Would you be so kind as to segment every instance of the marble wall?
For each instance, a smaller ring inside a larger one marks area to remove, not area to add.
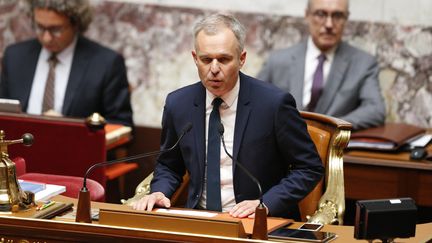
[[[430,13],[432,9],[432,1],[428,0],[348,0],[351,12],[350,19],[358,21],[371,21],[385,23],[396,23],[406,25],[419,25],[430,26],[432,23],[432,16]],[[119,2],[130,2],[160,5],[174,7],[182,7],[204,9],[208,9],[220,11],[232,11],[241,12],[258,13],[287,16],[300,17],[304,16],[305,8],[308,0],[264,0],[220,0],[216,1],[208,0],[109,0]],[[92,0],[95,1],[104,1],[102,0]]]
[[[130,2],[112,2],[99,0],[94,2],[95,18],[86,35],[91,38],[122,53],[126,59],[129,80],[133,91],[132,100],[134,112],[134,119],[136,124],[159,127],[165,98],[168,93],[182,86],[199,81],[190,52],[192,48],[192,27],[194,22],[212,11],[205,9],[178,7]],[[432,27],[421,25],[403,25],[353,20],[349,23],[345,32],[344,39],[354,45],[369,52],[377,57],[381,68],[380,79],[383,94],[386,100],[388,121],[401,121],[431,128],[432,124]],[[302,18],[278,14],[239,12],[233,12],[248,28],[247,45],[248,56],[243,71],[251,76],[256,75],[270,50],[289,46],[299,41],[307,36],[307,28]],[[3,51],[8,44],[34,36],[29,20],[20,6],[14,1],[2,0],[0,4],[0,50]]]

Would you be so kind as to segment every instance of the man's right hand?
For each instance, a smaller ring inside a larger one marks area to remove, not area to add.
[[[169,199],[161,192],[155,192],[153,193],[145,196],[138,201],[133,203],[132,202],[132,207],[137,210],[143,210],[152,211],[152,210],[154,206],[169,208],[171,206],[170,199]]]

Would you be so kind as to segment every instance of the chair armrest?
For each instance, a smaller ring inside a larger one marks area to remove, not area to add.
[[[312,216],[307,216],[307,221],[312,222],[326,224],[343,224],[343,218],[345,210],[344,176],[343,169],[343,153],[349,141],[351,132],[351,124],[345,121],[332,117],[319,114],[314,114],[307,112],[302,112],[302,116],[312,124],[317,125],[316,123],[322,123],[330,129],[332,135],[329,143],[327,156],[325,186],[325,192],[321,197],[318,204],[318,208]]]
[[[181,207],[182,207],[186,204],[187,196],[187,190],[189,183],[189,175],[190,174],[186,173],[183,177],[183,181],[171,197],[170,200],[172,206]],[[126,205],[130,205],[135,202],[139,200],[146,195],[150,194],[150,187],[151,181],[153,178],[153,173],[151,173],[136,187],[135,194],[133,197],[126,200],[122,199],[121,203]]]
[[[153,173],[151,173],[136,187],[135,194],[133,197],[126,200],[125,199],[121,199],[121,203],[125,205],[129,205],[129,206],[138,201],[146,195],[148,195],[150,192],[150,185],[151,181],[153,178]]]

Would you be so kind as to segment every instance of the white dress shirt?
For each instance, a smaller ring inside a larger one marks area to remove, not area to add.
[[[74,52],[76,46],[77,38],[75,37],[74,41],[65,49],[56,55],[58,62],[55,68],[55,84],[54,111],[60,114],[62,113],[63,104],[72,64]],[[27,110],[27,113],[40,115],[42,112],[42,106],[49,67],[48,61],[51,55],[51,53],[43,47],[39,55],[39,56],[33,81]]]
[[[311,98],[311,94],[313,81],[313,77],[317,67],[318,63],[318,57],[321,53],[321,52],[312,41],[311,37],[308,38],[305,60],[305,70],[304,77],[303,94],[303,98],[302,103],[303,107],[307,107],[310,102]],[[329,51],[325,53],[326,59],[323,64],[323,83],[325,86],[331,67],[332,63],[334,59],[335,49],[337,48],[334,48]]]
[[[220,107],[220,113],[221,121],[224,127],[224,139],[227,150],[232,156],[233,152],[234,130],[238,98],[240,86],[240,82],[238,79],[233,89],[223,96],[222,95],[223,102]],[[220,156],[221,159],[220,164],[221,198],[222,211],[227,212],[236,204],[233,186],[233,169],[232,164],[233,162],[225,152],[221,141]],[[206,151],[207,153],[208,135],[208,127],[210,114],[213,108],[212,102],[216,96],[206,90]],[[199,207],[206,209],[206,176],[205,175],[202,197],[200,198]],[[206,172],[207,170],[207,159],[206,161]]]

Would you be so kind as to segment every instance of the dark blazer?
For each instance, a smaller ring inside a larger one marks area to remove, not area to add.
[[[305,123],[300,116],[292,96],[271,85],[240,73],[240,86],[234,135],[233,157],[245,166],[260,181],[264,194],[264,203],[269,209],[269,215],[276,216],[298,218],[298,211],[297,202],[303,198],[317,183],[323,175],[323,165],[309,136]],[[186,169],[190,174],[190,180],[187,207],[196,208],[202,193],[204,180],[206,155],[205,134],[205,104],[206,96],[205,87],[199,82],[173,92],[168,95],[164,109],[162,124],[161,150],[172,146],[187,123],[192,122],[192,130],[185,135],[180,144],[174,151],[159,156],[151,187],[152,192],[159,191],[170,197],[179,185]],[[233,167],[234,189],[236,202],[258,198],[257,186],[241,169],[237,169],[234,163]]]
[[[378,80],[378,74],[379,68],[375,58],[367,53],[352,46],[342,41],[339,45],[335,53],[333,62],[325,87],[316,107],[316,112],[333,116],[343,119],[353,124],[354,129],[360,129],[383,124],[385,119],[385,105],[380,90],[380,86]],[[298,103],[299,109],[302,109],[305,60],[307,42],[305,41],[288,48],[275,51],[272,53],[257,76],[257,78],[274,84],[287,92],[290,92]]]
[[[110,122],[132,126],[132,111],[130,101],[130,95],[125,65],[123,57],[117,53],[90,40],[79,35],[77,42],[65,95],[63,106],[62,115],[70,117],[78,117],[82,118],[90,115],[94,112],[98,112]],[[19,99],[25,112],[27,109],[33,80],[39,55],[42,48],[38,40],[32,39],[27,41],[11,45],[5,50],[2,65],[0,87],[0,98]]]

